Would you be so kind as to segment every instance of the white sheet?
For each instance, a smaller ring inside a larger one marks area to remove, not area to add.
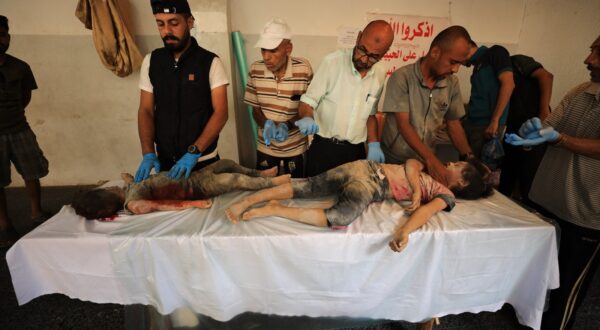
[[[555,228],[526,211],[498,193],[487,199],[476,201],[460,201],[451,213],[441,212],[411,236],[407,249],[401,254],[394,253],[386,246],[397,219],[404,221],[402,209],[393,202],[374,204],[346,230],[336,231],[304,225],[280,218],[259,219],[234,225],[227,221],[223,212],[227,206],[248,193],[231,193],[215,199],[213,208],[206,210],[193,209],[177,212],[163,212],[140,216],[121,216],[114,222],[84,221],[67,205],[55,216],[17,242],[6,254],[19,304],[23,304],[38,296],[51,293],[61,293],[70,297],[100,303],[149,304],[165,315],[180,307],[189,307],[194,311],[223,321],[247,311],[269,314],[290,315],[370,317],[414,322],[450,314],[498,310],[506,302],[513,305],[520,323],[539,329],[546,290],[559,287]]]

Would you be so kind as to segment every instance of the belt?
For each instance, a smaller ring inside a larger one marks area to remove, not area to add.
[[[324,141],[335,144],[341,145],[345,145],[354,146],[359,144],[354,144],[350,142],[345,140],[341,140],[336,138],[329,138],[323,137],[319,135],[314,135],[314,139],[317,141],[321,140]]]

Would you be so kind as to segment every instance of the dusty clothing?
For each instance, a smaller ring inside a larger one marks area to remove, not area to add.
[[[177,180],[169,178],[166,172],[162,172],[147,179],[139,183],[132,183],[126,188],[125,208],[130,201],[137,200],[197,200],[206,199],[236,190],[258,190],[275,186],[272,182],[272,178],[260,176],[260,171],[243,167],[230,160],[220,160],[202,169],[192,172],[189,178]]]
[[[136,46],[133,38],[124,24],[122,15],[115,0],[94,1],[92,0],[79,0],[75,14],[87,29],[92,29],[94,42],[98,54],[104,66],[120,77],[124,77],[132,73],[135,69],[139,68],[142,58],[141,54]]]
[[[267,155],[284,158],[288,158],[300,155],[306,151],[308,144],[308,138],[300,133],[298,128],[290,121],[298,115],[298,108],[301,97],[306,91],[313,75],[312,69],[309,62],[303,58],[289,57],[284,75],[279,81],[266,66],[263,60],[255,62],[251,65],[244,98],[244,102],[253,107],[260,108],[265,117],[277,123],[282,122],[286,123],[289,129],[287,140],[279,142],[272,139],[270,146],[266,145],[263,136],[263,129],[259,127],[257,146],[257,151]]]
[[[335,205],[325,211],[329,225],[345,226],[355,220],[366,208],[371,202],[380,202],[385,199],[410,200],[412,193],[405,174],[404,165],[381,165],[373,161],[365,160],[360,160],[344,164],[321,174],[307,179],[292,182],[294,198],[312,198],[336,195],[338,199]],[[424,202],[428,202],[435,198],[442,198],[448,205],[447,211],[454,207],[454,196],[450,190],[439,183],[426,174],[421,174],[421,189]]]
[[[395,71],[390,77],[388,81],[384,100],[383,111],[387,113],[382,134],[382,148],[387,163],[403,163],[410,158],[420,159],[419,155],[409,146],[399,132],[394,113],[405,112],[409,113],[410,123],[425,145],[433,149],[437,141],[436,133],[442,125],[445,119],[459,119],[464,116],[465,112],[457,76],[451,75],[441,80],[437,81],[433,89],[429,89],[424,83],[419,60],[412,64],[407,65]]]
[[[21,60],[10,55],[6,54],[6,59],[4,63],[0,65],[0,134],[7,134],[27,130],[29,126],[26,120],[23,102],[23,91],[30,91],[38,88],[33,74],[28,64]]]

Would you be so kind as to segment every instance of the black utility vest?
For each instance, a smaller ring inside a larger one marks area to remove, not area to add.
[[[200,47],[192,36],[190,46],[176,62],[172,53],[165,48],[156,49],[152,52],[150,60],[149,75],[153,88],[155,107],[154,112],[155,140],[159,157],[176,161],[187,152],[188,146],[192,145],[201,134],[213,113],[214,112],[211,99],[211,90],[209,80],[209,73],[212,62],[216,55]],[[207,154],[216,149],[218,138],[202,153]]]

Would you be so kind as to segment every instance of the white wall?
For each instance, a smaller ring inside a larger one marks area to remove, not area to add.
[[[418,1],[396,0],[309,0],[297,1],[265,0],[190,0],[191,9],[199,13],[196,18],[201,30],[200,43],[221,56],[228,72],[234,74],[228,30],[239,30],[244,34],[249,62],[257,60],[261,54],[252,47],[264,23],[276,15],[287,20],[294,32],[294,55],[308,58],[316,69],[324,55],[336,49],[337,31],[340,26],[365,26],[367,12],[449,17],[451,24],[464,25],[479,44],[503,44],[513,53],[523,53],[533,56],[555,75],[552,104],[556,105],[569,88],[590,78],[582,63],[600,30],[600,0],[594,0],[478,0],[426,0]],[[12,37],[10,53],[28,62],[31,66],[39,85],[27,110],[27,116],[50,163],[50,175],[41,181],[44,186],[93,183],[99,180],[116,178],[121,171],[136,171],[140,156],[136,119],[139,94],[137,86],[138,72],[126,78],[118,78],[101,65],[93,45],[91,34],[74,16],[77,1],[17,0],[2,0],[2,14],[9,17]],[[148,0],[118,0],[142,54],[161,46]],[[222,156],[238,160],[237,130],[241,136],[240,153],[253,154],[244,143],[250,134],[236,128],[235,117],[243,117],[243,106],[233,107],[243,96],[233,85],[229,90],[230,120],[223,132],[219,146]],[[469,70],[464,68],[458,73],[465,100],[469,95]],[[13,171],[13,185],[23,185],[20,177]],[[233,74],[232,83],[238,82]]]
[[[230,0],[232,29],[241,31],[247,38],[248,61],[257,60],[260,55],[252,46],[265,22],[276,16],[284,18],[290,25],[294,34],[294,55],[309,58],[313,66],[317,68],[323,55],[336,49],[337,29],[342,26],[352,26],[361,27],[366,25],[366,12],[449,17],[450,23],[465,26],[478,44],[501,44],[514,53],[527,54],[535,58],[554,74],[555,78],[552,104],[556,105],[569,89],[578,83],[590,78],[582,62],[589,51],[589,47],[600,32],[600,0],[575,0],[571,1],[557,0],[454,0],[450,1],[434,0],[411,1],[403,0],[374,0],[370,1],[348,0],[307,0],[294,2],[271,0]],[[459,73],[464,99],[470,96],[469,69],[462,68]]]

